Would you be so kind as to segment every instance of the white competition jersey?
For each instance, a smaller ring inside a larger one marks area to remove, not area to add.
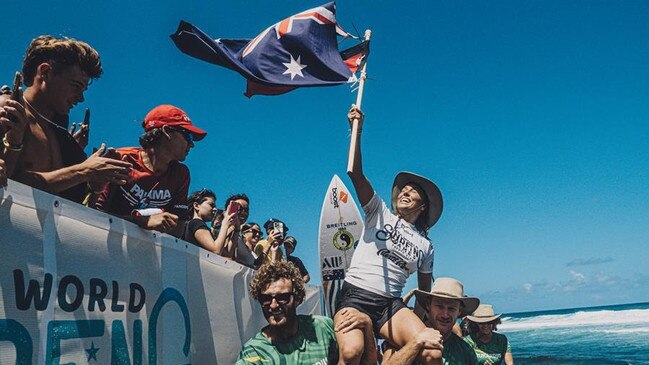
[[[350,267],[345,276],[345,281],[355,286],[385,297],[400,297],[404,286],[409,275],[417,271],[424,273],[432,273],[434,257],[434,250],[431,242],[420,234],[413,225],[393,214],[375,192],[372,198],[363,209],[365,213],[365,226],[359,243],[355,250]]]

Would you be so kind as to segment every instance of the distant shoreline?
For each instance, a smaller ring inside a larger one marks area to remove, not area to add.
[[[573,313],[579,311],[593,311],[611,309],[619,310],[622,309],[637,309],[634,307],[643,308],[649,307],[649,302],[638,302],[634,303],[616,304],[589,307],[581,307],[557,309],[544,310],[540,310],[520,312],[508,313],[503,313],[502,317],[511,317],[520,318],[534,316],[538,315],[541,313],[544,315],[549,315],[566,314]]]

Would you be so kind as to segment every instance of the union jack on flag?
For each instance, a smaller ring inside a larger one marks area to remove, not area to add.
[[[335,4],[332,2],[289,17],[268,27],[253,39],[213,39],[192,24],[181,21],[177,31],[171,37],[178,48],[183,52],[193,57],[234,70],[247,79],[247,89],[245,95],[249,97],[256,94],[276,95],[285,93],[299,87],[326,86],[356,81],[355,73],[369,53],[369,42],[362,42],[347,50],[338,52],[336,36],[351,37],[336,23],[335,12]]]

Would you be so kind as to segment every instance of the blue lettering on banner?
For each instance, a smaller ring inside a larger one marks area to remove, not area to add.
[[[183,315],[186,330],[183,351],[186,357],[189,353],[191,340],[190,321],[187,305],[181,293],[172,288],[166,288],[161,294],[155,304],[151,313],[149,323],[149,335],[148,339],[149,343],[149,364],[153,365],[157,364],[157,345],[156,338],[157,322],[162,308],[166,303],[171,301],[176,302],[179,306]]]
[[[16,353],[16,364],[31,364],[32,362],[33,344],[31,336],[25,327],[17,321],[10,319],[0,319],[0,341],[7,341],[13,343]]]
[[[56,295],[58,307],[65,312],[73,312],[81,308],[91,312],[102,312],[109,310],[116,313],[125,312],[126,307],[119,303],[119,282],[111,281],[112,296],[110,306],[106,303],[109,287],[106,281],[98,278],[90,278],[87,288],[79,277],[72,275],[67,275],[61,278],[56,289],[56,293],[52,293],[53,285],[53,275],[44,273],[42,285],[38,280],[30,279],[26,284],[23,270],[17,269],[13,271],[15,300],[16,308],[21,311],[33,310],[46,311],[52,294]],[[62,356],[61,341],[78,338],[104,337],[106,322],[100,318],[93,320],[52,320],[47,323],[46,351],[45,356],[46,364],[59,365]],[[132,361],[129,353],[125,325],[123,320],[114,320],[111,324],[111,350],[102,352],[110,356],[110,361],[99,358],[98,363],[109,363],[113,365],[142,365],[143,357],[143,320],[134,319],[132,329]],[[149,316],[148,327],[148,357],[150,365],[157,364],[157,331],[158,319],[164,306],[172,301],[178,306],[182,314],[185,328],[185,336],[182,351],[185,357],[189,356],[191,341],[191,322],[188,306],[182,294],[174,288],[165,288],[156,300]],[[34,349],[33,340],[28,330],[19,322],[14,319],[0,318],[0,340],[12,343],[15,348],[17,364],[32,364]],[[147,297],[145,289],[139,283],[129,283],[128,309],[129,313],[138,313],[145,307]],[[88,361],[102,355],[93,343],[90,349],[85,349],[88,354]],[[88,303],[84,308],[84,293],[87,293]],[[73,362],[65,365],[75,365]]]
[[[104,335],[104,320],[53,320],[48,323],[46,360],[46,364],[60,364],[61,352],[61,341],[71,339],[77,338],[100,337]]]

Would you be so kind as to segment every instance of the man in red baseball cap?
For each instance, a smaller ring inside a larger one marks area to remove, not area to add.
[[[176,229],[180,216],[183,220],[187,214],[187,198],[190,179],[189,169],[182,163],[196,141],[203,139],[207,133],[193,125],[186,113],[179,108],[171,105],[159,105],[149,112],[142,122],[145,132],[139,139],[141,147],[132,147],[120,148],[115,151],[121,160],[126,161],[132,164],[129,181],[124,185],[107,184],[99,194],[95,206],[99,210],[131,220],[143,228],[178,235]]]
[[[175,127],[179,128],[193,135],[193,141],[200,141],[205,137],[207,133],[193,125],[191,121],[185,112],[179,108],[172,105],[159,105],[149,112],[145,118],[143,125],[145,130],[147,132],[155,128],[160,128],[164,126]]]

